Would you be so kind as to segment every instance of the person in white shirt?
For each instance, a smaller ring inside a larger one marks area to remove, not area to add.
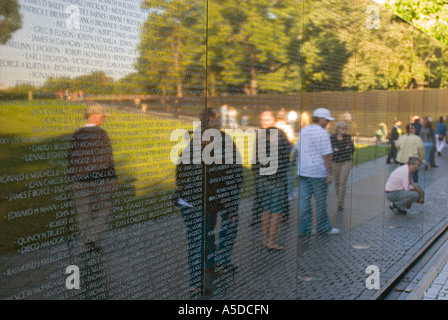
[[[330,136],[325,129],[330,121],[334,119],[326,108],[319,108],[314,111],[312,119],[312,124],[302,129],[299,136],[299,140],[295,148],[298,169],[299,183],[299,235],[308,235],[312,233],[312,215],[311,199],[314,195],[316,202],[316,229],[317,233],[330,234],[338,234],[340,229],[332,228],[327,213],[327,193],[328,187],[332,182],[332,163],[331,158],[333,151]]]
[[[414,182],[413,177],[414,172],[418,171],[422,161],[416,157],[409,157],[408,163],[397,168],[392,172],[388,179],[385,187],[386,197],[391,203],[389,207],[394,213],[401,214],[405,214],[407,213],[406,209],[409,209],[414,202],[421,202],[423,197],[421,188]]]

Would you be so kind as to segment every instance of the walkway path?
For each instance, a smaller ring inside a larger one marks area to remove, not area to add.
[[[240,206],[240,224],[232,261],[238,266],[238,273],[215,276],[211,284],[215,290],[205,298],[219,299],[370,299],[377,290],[366,288],[366,268],[371,265],[379,266],[381,285],[396,274],[400,269],[447,221],[448,167],[448,150],[436,160],[440,167],[420,172],[420,181],[426,191],[426,204],[413,206],[414,213],[399,217],[390,211],[383,192],[386,178],[396,166],[385,164],[385,157],[354,167],[349,178],[346,207],[344,213],[338,213],[335,205],[329,205],[329,214],[333,226],[341,229],[341,235],[315,235],[301,238],[297,236],[297,212],[298,200],[291,201],[292,217],[281,226],[281,241],[287,249],[282,252],[268,251],[262,247],[259,227],[250,227],[252,199],[242,199]],[[73,299],[101,297],[103,284],[108,284],[108,294],[103,296],[112,299],[180,299],[199,298],[190,296],[188,289],[187,246],[184,226],[181,217],[175,216],[161,220],[145,222],[128,227],[110,231],[102,258],[102,264],[109,275],[108,279],[103,281],[104,274],[87,291],[65,289],[65,268],[69,265],[83,263],[75,258],[76,242],[66,243],[25,253],[15,252],[0,257],[0,299]],[[332,185],[329,191],[328,204],[337,203]]]

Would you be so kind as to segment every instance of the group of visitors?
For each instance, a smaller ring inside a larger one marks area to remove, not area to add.
[[[393,171],[390,176],[385,187],[386,197],[391,203],[389,207],[394,213],[405,214],[407,213],[413,202],[424,203],[424,191],[418,183],[420,166],[424,164],[425,170],[438,167],[435,162],[435,156],[436,150],[440,157],[441,153],[446,144],[446,136],[447,132],[443,117],[440,117],[435,130],[434,129],[430,117],[423,118],[423,123],[420,123],[420,117],[414,117],[413,122],[406,125],[404,134],[400,136],[400,121],[396,122],[390,134],[390,149],[386,162],[391,163],[392,162],[401,165]]]
[[[255,144],[260,147],[259,140],[264,139],[265,152],[271,156],[276,155],[277,170],[269,174],[262,173],[267,164],[257,151],[252,168],[255,180],[255,190],[252,225],[260,226],[262,238],[261,245],[269,251],[281,251],[286,248],[279,242],[279,230],[280,222],[288,219],[290,214],[289,208],[293,186],[292,172],[296,172],[299,184],[299,235],[304,236],[315,234],[339,234],[340,230],[332,226],[328,215],[327,204],[328,189],[334,180],[337,199],[337,212],[342,213],[344,208],[347,180],[352,166],[352,158],[355,148],[351,135],[347,133],[348,123],[341,121],[336,123],[334,133],[330,135],[326,128],[334,119],[328,109],[318,107],[313,113],[309,124],[301,128],[299,135],[288,129],[285,113],[277,113],[277,120],[272,111],[264,111],[260,117],[260,128],[257,132]],[[231,151],[226,143],[217,149],[212,149],[216,139],[223,141],[234,141],[222,129],[221,113],[214,109],[207,109],[200,116],[202,133],[207,129],[214,129],[222,136],[206,139],[202,138],[199,146],[191,137],[190,145],[190,161],[179,163],[176,168],[176,183],[179,208],[186,228],[191,292],[203,293],[205,289],[204,282],[208,274],[225,274],[237,268],[230,262],[238,229],[240,194],[243,183],[243,166],[237,160],[239,154],[234,142]],[[87,123],[73,135],[72,144],[68,159],[68,169],[73,186],[72,190],[80,229],[80,252],[88,252],[92,250],[101,250],[101,238],[112,210],[116,176],[111,145],[105,131],[100,127],[105,118],[106,112],[102,106],[90,106],[86,112]],[[424,203],[424,192],[418,184],[418,171],[423,163],[426,168],[436,168],[435,161],[431,154],[437,152],[440,157],[446,142],[446,128],[441,117],[434,131],[429,117],[424,119],[421,125],[418,120],[406,125],[404,135],[400,131],[401,121],[396,121],[390,135],[390,150],[386,162],[400,164],[391,174],[385,186],[386,198],[391,202],[389,209],[398,214],[405,214],[414,202]],[[98,155],[83,149],[99,144],[103,162],[92,165],[85,165],[85,154]],[[215,162],[197,161],[193,155],[204,150],[212,151]],[[92,202],[84,201],[86,192],[91,196]],[[312,197],[315,201],[315,219],[313,219]],[[218,219],[222,223],[217,230]],[[316,221],[314,230],[312,220]]]

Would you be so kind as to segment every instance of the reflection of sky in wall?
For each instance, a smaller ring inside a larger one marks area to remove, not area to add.
[[[123,77],[130,73],[135,72],[133,65],[137,55],[136,48],[140,39],[140,26],[148,16],[140,7],[141,0],[18,0],[21,6],[22,22],[22,28],[16,31],[8,42],[0,47],[0,86],[8,87],[25,82],[32,81],[34,85],[42,85],[48,77],[56,77],[67,76],[71,78],[97,71],[102,71],[116,79]]]

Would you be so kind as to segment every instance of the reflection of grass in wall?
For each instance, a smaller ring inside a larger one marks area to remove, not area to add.
[[[384,145],[365,145],[357,144],[355,145],[356,149],[353,155],[353,165],[357,165],[383,157],[387,155],[388,151],[388,147]]]
[[[68,196],[66,177],[66,160],[71,134],[84,123],[84,105],[70,104],[53,100],[31,102],[5,103],[0,104],[0,177],[0,203],[1,207],[0,222],[0,252],[7,252],[21,247],[17,243],[18,238],[36,235],[35,239],[50,236],[49,230],[57,230],[54,222],[63,218],[74,217],[70,212],[72,204]],[[110,108],[111,115],[104,126],[111,139],[117,171],[120,178],[117,195],[117,216],[140,214],[139,220],[134,216],[129,221],[141,221],[142,217],[155,217],[174,212],[166,205],[155,205],[155,197],[169,203],[168,195],[161,197],[162,193],[169,195],[174,187],[174,175],[175,165],[168,160],[171,147],[176,143],[170,141],[170,131],[174,128],[186,127],[187,123],[138,113],[118,111]],[[69,225],[63,223],[58,226],[69,228]]]
[[[0,104],[0,165],[1,169],[0,192],[0,253],[20,249],[17,239],[38,234],[35,238],[51,238],[50,232],[64,226],[63,234],[74,233],[75,229],[67,230],[77,223],[63,223],[62,219],[75,217],[66,182],[66,158],[70,143],[70,135],[84,124],[84,106],[79,104],[71,104],[53,100],[44,100],[31,102],[23,101]],[[175,187],[175,165],[170,160],[170,151],[177,141],[170,141],[170,135],[173,129],[181,128],[193,130],[191,121],[186,121],[163,119],[155,115],[142,114],[134,111],[122,111],[110,108],[110,115],[103,127],[109,135],[114,152],[114,158],[119,179],[117,187],[114,226],[119,226],[177,213],[177,208],[173,207],[170,201],[170,196]],[[247,198],[253,192],[251,186],[251,173],[246,154],[244,174],[245,178],[242,195]],[[54,225],[56,221],[62,222],[58,226]]]

